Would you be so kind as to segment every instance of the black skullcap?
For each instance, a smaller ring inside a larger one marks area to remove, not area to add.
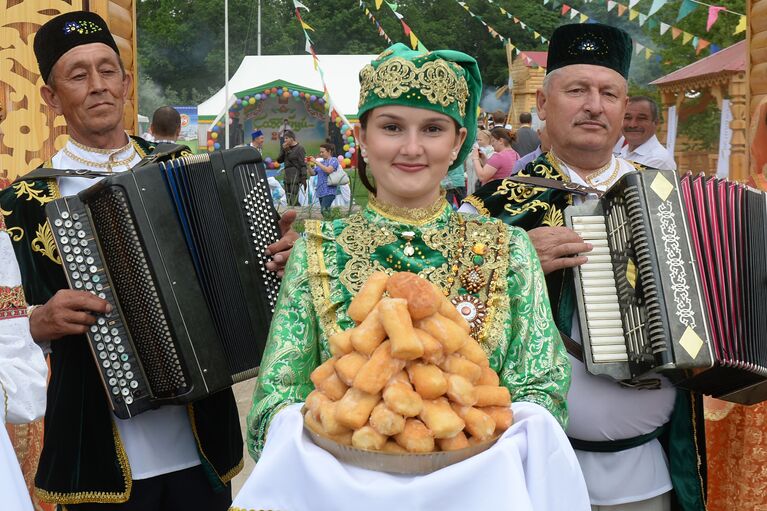
[[[114,39],[105,21],[95,13],[84,11],[75,11],[60,15],[46,22],[36,33],[34,41],[34,51],[43,80],[47,83],[52,69],[61,56],[71,49],[81,45],[93,43],[102,43],[110,47],[119,55],[119,51]]]
[[[547,73],[569,65],[580,64],[586,64],[602,66],[614,70],[627,79],[632,55],[632,38],[624,31],[616,27],[600,24],[573,24],[560,26],[555,30],[550,38],[547,61]]]

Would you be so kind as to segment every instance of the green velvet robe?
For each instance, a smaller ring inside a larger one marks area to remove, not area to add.
[[[513,401],[529,401],[547,408],[564,427],[567,423],[566,396],[570,381],[570,365],[551,314],[539,262],[525,232],[491,219],[458,214],[442,199],[426,210],[400,210],[383,205],[371,198],[370,205],[360,213],[332,222],[307,222],[306,237],[296,243],[288,263],[254,395],[253,406],[248,418],[248,448],[255,460],[260,457],[271,418],[286,405],[302,402],[314,388],[309,376],[314,368],[331,356],[327,340],[335,332],[353,327],[354,323],[346,313],[351,300],[373,271],[411,271],[438,285],[449,296],[471,304],[485,319],[472,322],[472,333],[488,355],[491,367],[499,374],[501,383],[509,388]],[[472,294],[465,288],[466,276],[473,271],[481,275],[482,287]]]
[[[51,342],[51,373],[47,399],[44,443],[35,481],[37,495],[45,501],[63,504],[125,502],[130,496],[132,481],[130,466],[104,392],[97,368],[84,336],[69,336]],[[45,214],[45,204],[61,196],[55,179],[17,182],[0,192],[0,205],[20,268],[26,298],[30,305],[46,303],[58,290],[69,289],[50,227]],[[226,390],[190,405],[188,409],[202,464],[214,486],[222,486],[238,473],[243,466],[242,441],[236,404],[231,390]],[[154,149],[145,140],[134,138],[134,144],[142,156]]]
[[[669,467],[676,497],[675,508],[685,511],[699,511],[705,509],[706,467],[702,397],[680,389],[677,394],[676,406],[672,415],[669,430],[660,439],[669,459]],[[464,201],[475,207],[480,214],[498,218],[508,224],[528,230],[544,226],[564,226],[564,209],[573,203],[573,194],[559,190],[522,185],[506,179],[492,181],[479,189]],[[572,327],[572,317],[575,306],[573,270],[567,269],[550,273],[546,277],[547,286],[557,325],[560,330],[569,333]],[[555,159],[544,153],[519,172],[518,176],[532,176],[564,181],[569,181]],[[642,165],[634,164],[639,171],[645,169]]]

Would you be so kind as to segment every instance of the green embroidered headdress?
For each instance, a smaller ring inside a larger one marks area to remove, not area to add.
[[[451,169],[463,163],[471,149],[476,137],[478,105],[482,88],[481,76],[475,59],[461,52],[449,50],[441,50],[425,52],[412,50],[402,43],[395,43],[360,71],[360,95],[358,117],[379,106],[398,105],[428,109],[447,115],[467,130],[467,137]]]

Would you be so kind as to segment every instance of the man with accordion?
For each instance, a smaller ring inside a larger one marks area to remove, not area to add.
[[[599,196],[623,176],[643,167],[613,156],[612,150],[620,136],[627,99],[627,81],[632,49],[632,39],[620,29],[597,24],[559,26],[552,35],[549,46],[547,74],[537,98],[540,119],[545,119],[552,147],[514,177],[489,183],[467,198],[461,210],[495,216],[527,230],[542,262],[554,316],[568,347],[573,368],[572,384],[568,397],[570,420],[567,431],[581,464],[594,510],[637,511],[680,509],[687,511],[705,509],[705,460],[701,405],[689,392],[675,389],[664,376],[634,383],[634,388],[588,373],[582,360],[572,354],[579,350],[580,331],[572,271],[587,262],[592,246],[565,225],[565,207]]]
[[[86,291],[70,290],[61,267],[64,254],[57,251],[44,206],[62,196],[74,195],[97,181],[79,177],[60,176],[21,180],[2,192],[0,202],[21,268],[23,285],[30,306],[30,326],[35,342],[50,343],[51,367],[44,445],[35,482],[39,498],[73,509],[118,509],[133,510],[188,509],[227,510],[231,502],[230,480],[242,469],[243,446],[235,400],[229,388],[187,405],[162,406],[125,420],[112,414],[85,333],[94,324],[96,315],[108,313],[110,306],[106,300]],[[52,18],[35,35],[34,49],[45,85],[40,89],[46,103],[66,120],[70,139],[43,167],[62,169],[81,169],[106,175],[128,172],[155,149],[147,141],[126,135],[122,123],[124,107],[133,79],[125,72],[117,46],[103,18],[88,12],[71,12]],[[280,273],[295,235],[292,231],[269,248],[276,257],[265,267]],[[281,226],[288,230],[294,214],[284,216]]]

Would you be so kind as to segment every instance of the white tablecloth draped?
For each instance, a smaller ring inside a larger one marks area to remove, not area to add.
[[[515,423],[491,449],[462,462],[427,475],[411,476],[376,472],[341,463],[330,454],[315,445],[303,431],[303,418],[300,413],[301,405],[288,406],[273,419],[262,457],[232,505],[235,510],[340,511],[346,510],[387,511],[394,509],[449,511],[454,510],[483,509],[525,511],[590,511],[590,506],[586,486],[576,458],[563,430],[549,412],[538,405],[520,402],[513,405]]]

